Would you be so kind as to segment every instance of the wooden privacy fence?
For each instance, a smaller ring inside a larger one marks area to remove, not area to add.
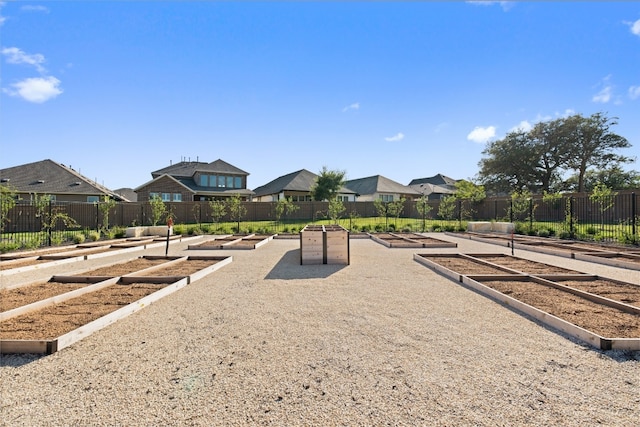
[[[595,227],[607,228],[631,237],[631,241],[637,241],[639,216],[638,211],[639,198],[636,192],[626,191],[604,200],[594,200],[585,194],[565,195],[557,200],[545,200],[540,195],[524,200],[513,200],[508,197],[487,198],[478,203],[465,200],[456,200],[452,210],[445,218],[440,213],[440,200],[427,201],[429,208],[422,215],[417,201],[406,201],[398,218],[416,220],[416,229],[427,221],[458,222],[462,226],[468,220],[491,221],[508,221],[520,224],[520,231],[527,228],[531,232],[541,223],[548,223],[550,228],[557,227],[557,235],[561,228],[569,231],[572,237],[588,234]],[[2,211],[2,236],[4,240],[16,238],[15,234],[40,232],[47,228],[56,231],[67,230],[62,221],[58,221],[51,227],[46,226],[47,219],[58,213],[67,215],[75,220],[80,229],[99,230],[108,222],[108,228],[144,225],[153,225],[153,209],[149,202],[120,202],[109,210],[107,221],[98,203],[52,202],[43,209],[27,202],[19,201],[14,207]],[[239,221],[243,222],[266,221],[301,221],[311,223],[328,217],[328,202],[293,202],[299,209],[278,218],[276,214],[276,202],[241,202],[246,212]],[[166,210],[171,213],[175,224],[200,224],[213,222],[210,202],[165,202]],[[343,225],[350,219],[385,217],[384,213],[378,213],[374,202],[343,202],[345,209],[341,215]],[[228,210],[217,222],[235,222],[238,218],[233,218]],[[393,218],[389,217],[379,222],[388,224],[393,223]],[[160,224],[164,224],[167,218],[162,218]]]

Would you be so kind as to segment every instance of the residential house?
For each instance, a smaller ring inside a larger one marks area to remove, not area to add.
[[[129,201],[128,199],[84,176],[70,167],[46,158],[41,161],[25,164],[0,170],[0,185],[6,186],[16,192],[18,200],[32,200],[35,194],[50,196],[52,200],[59,202],[96,202],[102,200],[105,196],[117,201]]]
[[[374,201],[380,199],[386,202],[396,201],[403,197],[407,200],[413,200],[420,197],[420,193],[416,190],[408,186],[399,183],[380,175],[351,180],[348,180],[345,184],[346,187],[355,192],[357,201]]]
[[[139,201],[147,201],[156,196],[161,197],[164,202],[205,201],[223,199],[238,195],[244,200],[250,199],[254,193],[247,188],[247,179],[248,173],[222,160],[218,159],[210,163],[195,161],[183,161],[152,172],[152,180],[134,189]]]
[[[455,194],[456,190],[456,185],[457,180],[454,179],[441,174],[438,174],[431,177],[425,178],[414,179],[409,184],[410,187],[418,191],[423,195],[427,196],[427,200],[438,200],[446,196]]]
[[[304,169],[297,171],[281,176],[268,183],[253,190],[254,192],[254,201],[269,202],[277,201],[286,198],[292,201],[311,201],[310,191],[319,175]],[[338,193],[338,198],[343,201],[355,201],[355,193],[344,186]]]

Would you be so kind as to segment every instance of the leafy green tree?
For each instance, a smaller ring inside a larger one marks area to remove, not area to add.
[[[212,220],[214,224],[218,224],[222,218],[226,215],[226,211],[227,205],[224,201],[218,200],[209,200],[210,213]]]
[[[386,209],[389,216],[394,217],[394,225],[397,230],[397,222],[399,217],[404,210],[404,206],[406,199],[402,196],[397,200],[387,203]]]
[[[612,207],[614,206],[614,198],[618,193],[614,191],[605,184],[603,183],[597,183],[589,196],[590,200],[598,205],[600,211],[601,217],[601,229],[604,229],[604,213]]]
[[[0,185],[0,232],[4,231],[5,225],[9,222],[8,213],[15,207],[16,201],[16,193],[13,189],[8,186],[4,185]]]
[[[242,219],[247,214],[247,210],[243,203],[240,194],[235,194],[226,200],[226,207],[229,211],[230,219],[237,222],[237,232],[240,233],[240,223]]]
[[[346,173],[345,171],[333,170],[328,170],[325,165],[316,179],[310,191],[312,200],[321,201],[326,200],[330,201],[336,197],[340,189],[344,186]]]
[[[328,215],[331,220],[333,224],[337,224],[339,219],[340,219],[342,214],[346,209],[342,201],[335,197],[331,199],[330,198],[329,202],[328,211]]]
[[[583,185],[585,192],[591,193],[597,184],[601,183],[612,189],[618,190],[633,189],[640,188],[640,173],[634,170],[626,171],[619,165],[614,165],[606,168],[596,170],[590,169],[585,173]],[[577,191],[578,185],[578,175],[574,174],[566,180],[565,191]]]
[[[160,196],[154,195],[149,202],[151,210],[151,215],[152,225],[155,226],[167,215],[168,209],[166,205],[163,201]]]
[[[632,146],[627,139],[612,132],[611,128],[618,124],[617,118],[610,118],[602,113],[596,113],[586,118],[579,114],[569,117],[566,122],[572,143],[568,163],[568,167],[577,173],[577,192],[585,192],[585,179],[587,171],[591,166],[600,169],[631,162],[631,158],[619,154],[615,151]]]
[[[460,201],[461,211],[460,216],[463,218],[472,218],[476,211],[477,207],[486,197],[486,193],[483,185],[478,185],[470,181],[464,180],[458,180],[455,185],[456,189],[455,198]],[[468,207],[464,207],[464,202],[468,202]]]
[[[422,232],[425,232],[426,221],[426,217],[432,209],[432,206],[428,202],[428,196],[422,195],[416,202],[416,208],[418,212],[422,217]]]
[[[439,205],[438,210],[438,216],[443,219],[449,221],[454,219],[455,212],[457,199],[454,195],[450,195],[442,198]]]
[[[66,228],[80,227],[77,221],[64,212],[57,206],[53,206],[52,196],[46,194],[40,195],[34,192],[31,197],[36,208],[36,217],[40,218],[41,224],[41,231],[48,236],[50,246],[52,242],[52,231],[61,221]]]
[[[281,198],[276,204],[275,208],[276,218],[279,223],[283,216],[287,217],[286,216],[298,210],[299,206],[295,204],[288,198]]]
[[[98,203],[98,208],[102,215],[102,223],[101,232],[106,233],[109,228],[109,218],[110,212],[117,204],[115,200],[104,194],[102,201]]]

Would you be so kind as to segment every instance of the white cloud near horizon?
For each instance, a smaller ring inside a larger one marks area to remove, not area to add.
[[[496,126],[489,126],[487,127],[475,127],[473,131],[472,131],[467,135],[467,139],[474,142],[479,143],[485,143],[496,135]]]
[[[391,137],[385,137],[385,141],[390,142],[395,142],[403,140],[405,136],[403,133],[399,132],[399,133]]]
[[[628,91],[629,98],[633,100],[640,98],[640,86],[631,86]]]
[[[480,6],[487,6],[500,5],[505,12],[515,6],[515,2],[513,1],[496,1],[474,0],[467,0],[466,3],[467,3]]]
[[[43,103],[60,95],[63,91],[59,87],[61,81],[52,76],[44,77],[28,78],[11,85],[11,89],[3,89],[4,92],[11,96],[19,97],[29,102],[36,103]]]
[[[353,103],[343,108],[342,112],[346,112],[350,110],[359,110],[360,106],[359,102],[355,102],[357,103]]]

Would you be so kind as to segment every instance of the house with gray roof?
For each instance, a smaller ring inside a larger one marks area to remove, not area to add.
[[[264,185],[254,189],[254,201],[269,202],[277,201],[286,198],[292,201],[310,201],[311,197],[310,192],[318,177],[318,175],[305,169],[302,169],[279,177]],[[338,192],[338,197],[343,201],[355,201],[355,192],[345,187]]]
[[[139,201],[147,201],[156,196],[160,197],[164,202],[204,201],[226,199],[233,196],[238,195],[244,200],[250,199],[254,193],[247,188],[247,179],[248,173],[222,160],[218,159],[210,163],[184,160],[152,172],[152,180],[134,189]]]
[[[455,194],[456,190],[456,182],[459,181],[441,174],[438,174],[431,177],[415,179],[408,183],[410,187],[418,191],[423,195],[427,196],[427,200],[438,200],[446,196]]]
[[[126,198],[84,176],[70,167],[46,158],[45,160],[25,164],[0,170],[0,184],[14,191],[19,199],[26,200],[32,200],[35,194],[50,196],[52,200],[60,202],[96,202],[102,200],[105,196],[117,201],[130,201]]]
[[[374,201],[380,199],[386,202],[396,201],[403,197],[407,200],[413,200],[420,197],[421,194],[416,190],[408,186],[404,185],[380,175],[373,176],[346,181],[345,186],[356,193],[356,201]]]

